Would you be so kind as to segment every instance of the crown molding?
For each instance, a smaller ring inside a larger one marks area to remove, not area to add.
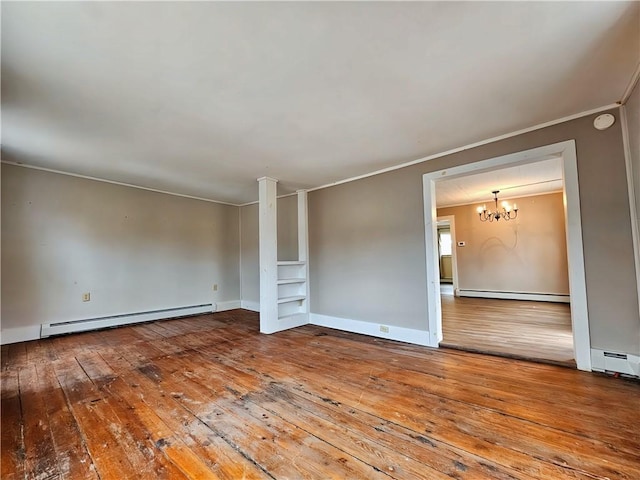
[[[146,187],[138,185],[121,182],[95,177],[79,174],[62,171],[38,166],[15,162],[2,160],[1,163],[3,164],[53,173],[89,180],[112,184],[122,186],[174,196],[224,205],[238,207],[242,205],[207,198],[199,197]]]
[[[547,122],[530,127],[480,141],[456,148],[424,157],[398,165],[382,169],[369,173],[341,180],[306,190],[309,192],[339,185],[407,167],[463,151],[527,133],[544,128],[598,113],[620,107],[620,103],[614,103]]]

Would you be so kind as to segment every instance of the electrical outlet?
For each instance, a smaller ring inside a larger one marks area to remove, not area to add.
[[[380,332],[385,333],[389,333],[389,327],[387,326],[380,325],[379,330],[380,328]]]
[[[90,292],[85,292],[87,293],[83,293],[82,297],[82,301],[85,302],[89,302],[91,299]]]
[[[218,291],[218,284],[214,284],[213,287],[213,291]]]

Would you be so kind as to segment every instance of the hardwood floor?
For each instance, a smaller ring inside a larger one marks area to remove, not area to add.
[[[558,367],[444,349],[437,350],[310,326],[266,336],[258,333],[258,314],[240,310],[211,315],[151,323],[11,345],[2,348],[2,479],[55,479],[257,478],[476,479],[640,479],[640,383]]]
[[[569,304],[560,303],[457,297],[453,297],[453,291],[441,294],[443,337],[442,346],[462,349],[472,351],[560,364],[575,367],[570,310]]]

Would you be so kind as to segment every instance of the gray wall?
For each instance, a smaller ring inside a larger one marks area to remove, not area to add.
[[[631,176],[633,185],[635,205],[635,213],[637,224],[640,229],[640,82],[638,82],[633,91],[624,108],[626,112],[630,152],[631,170]],[[636,245],[637,253],[640,256],[640,245]],[[640,338],[640,331],[638,334]]]
[[[632,170],[632,179],[634,187],[635,196],[636,216],[640,225],[640,81],[635,87],[625,106],[627,117]]]
[[[241,276],[241,300],[246,301],[259,303],[260,299],[259,265],[258,204],[246,205],[240,208],[240,227],[241,233],[240,237],[241,245],[240,278]]]
[[[426,287],[422,179],[422,174],[571,139],[576,139],[590,329],[592,347],[638,354],[640,350],[640,327],[626,173],[620,122],[604,132],[592,127],[593,115],[549,127],[390,172],[309,193],[309,224],[311,305],[314,313],[423,330],[427,329]],[[618,108],[610,112],[619,119]]]
[[[509,204],[518,204],[519,214],[515,220],[482,223],[478,220],[477,204],[437,209],[438,217],[451,215],[455,217],[456,241],[465,241],[465,247],[454,246],[457,256],[458,288],[464,290],[479,290],[501,292],[515,292],[568,295],[569,291],[564,209],[562,192],[521,198],[509,198]]]
[[[259,303],[259,264],[258,203],[240,207],[241,239],[241,282],[242,300]],[[278,260],[298,260],[297,221],[297,194],[277,199],[277,231],[278,241],[277,250]]]
[[[298,260],[298,237],[297,226],[298,222],[297,215],[297,194],[277,199],[277,257],[279,261],[292,260]]]
[[[239,280],[239,208],[4,164],[2,173],[2,329],[183,306],[240,299]],[[91,292],[91,302],[82,302],[82,292]],[[213,283],[219,284],[219,292],[213,292]]]

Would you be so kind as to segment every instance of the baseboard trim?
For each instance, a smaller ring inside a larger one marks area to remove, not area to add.
[[[232,301],[218,302],[217,304],[213,304],[217,306],[217,308],[213,311],[218,312],[226,311],[230,310],[237,309],[241,308],[241,301],[239,300],[234,300]]]
[[[631,354],[607,351],[592,348],[591,352],[592,370],[602,372],[612,372],[619,373],[636,377],[640,377],[640,356]]]
[[[103,317],[29,326],[4,329],[0,330],[0,341],[2,345],[34,340],[60,334],[86,331],[156,320],[161,320],[187,316],[232,310],[241,308],[241,300],[233,300],[209,304],[205,304],[183,307],[179,307]]]
[[[259,302],[250,301],[242,300],[241,302],[241,306],[240,308],[256,312],[260,312],[260,306]]]
[[[31,325],[29,326],[2,329],[0,332],[0,344],[3,345],[27,341],[36,340],[40,338],[41,325]]]
[[[86,331],[138,323],[142,322],[187,316],[200,314],[211,313],[217,310],[217,304],[202,304],[190,306],[180,307],[141,312],[104,317],[77,320],[75,321],[54,323],[50,324],[42,324],[40,336],[43,338],[54,335]]]
[[[486,290],[468,290],[458,289],[458,296],[465,297],[517,300],[550,302],[565,303],[570,303],[570,296],[562,294],[544,294],[520,292],[484,291]]]
[[[370,336],[425,346],[429,346],[429,332],[390,325],[374,323],[319,314],[311,313],[309,316],[309,323],[313,325],[331,328],[348,332],[362,334]],[[385,328],[389,331],[381,331],[381,328]]]

